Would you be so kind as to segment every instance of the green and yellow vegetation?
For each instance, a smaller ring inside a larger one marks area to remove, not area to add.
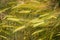
[[[0,40],[60,40],[60,0],[0,0]]]

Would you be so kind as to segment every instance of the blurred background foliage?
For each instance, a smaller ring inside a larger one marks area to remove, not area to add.
[[[0,40],[60,40],[60,0],[0,0]]]

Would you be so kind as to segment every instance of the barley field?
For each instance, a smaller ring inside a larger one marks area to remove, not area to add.
[[[60,0],[0,0],[0,40],[60,40]]]

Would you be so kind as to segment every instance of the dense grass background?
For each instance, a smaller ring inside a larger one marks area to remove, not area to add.
[[[0,40],[60,40],[60,0],[0,0]]]

